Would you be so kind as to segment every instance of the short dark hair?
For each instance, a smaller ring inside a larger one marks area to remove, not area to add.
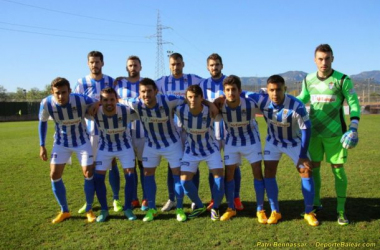
[[[200,86],[198,85],[190,85],[186,90],[186,95],[187,97],[187,92],[189,92],[189,91],[193,93],[198,96],[201,96],[203,99],[203,92]]]
[[[285,81],[283,77],[279,75],[274,75],[270,76],[267,80],[267,84],[273,83],[277,84],[281,84],[285,85]]]
[[[115,91],[116,90],[110,87],[105,87],[107,88],[102,89],[100,95],[100,100],[102,100],[103,96],[102,98],[102,94],[108,93],[106,94],[112,94],[112,93],[114,94],[116,99],[118,98],[117,92]]]
[[[332,49],[329,44],[320,44],[315,50],[315,54],[314,54],[315,56],[317,52],[324,52],[326,53],[331,52],[331,55],[333,55],[333,53]]]
[[[170,59],[171,58],[175,60],[177,60],[179,57],[183,62],[183,58],[181,54],[179,53],[172,53],[169,58]]]
[[[222,59],[220,55],[216,53],[214,53],[210,55],[207,59],[207,64],[209,61],[210,60],[219,60],[221,64],[223,64]]]
[[[53,89],[53,87],[58,87],[67,86],[69,90],[70,88],[70,84],[68,80],[64,78],[60,77],[58,77],[54,79],[51,83],[51,89]]]
[[[99,57],[102,63],[104,59],[103,56],[103,54],[101,52],[97,51],[91,51],[90,53],[89,51],[87,58],[89,59],[91,57]]]
[[[144,78],[140,81],[139,85],[142,86],[153,86],[153,89],[156,90],[157,90],[157,86],[155,82],[152,79],[148,78]]]
[[[227,85],[233,85],[235,84],[237,86],[238,90],[241,90],[241,81],[239,77],[235,75],[230,75],[226,77],[223,81],[223,87],[225,87]]]
[[[137,60],[141,66],[141,61],[139,57],[134,55],[132,55],[128,57],[127,60],[127,61],[130,60]]]

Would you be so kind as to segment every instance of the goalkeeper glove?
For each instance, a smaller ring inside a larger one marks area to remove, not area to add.
[[[343,135],[340,141],[342,144],[343,148],[348,149],[354,148],[358,143],[359,138],[358,137],[358,131],[357,133],[358,125],[358,120],[352,120],[349,127],[348,131]]]

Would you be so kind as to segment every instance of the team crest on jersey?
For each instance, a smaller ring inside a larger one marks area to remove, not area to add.
[[[202,123],[205,124],[207,123],[207,117],[202,117]]]
[[[160,113],[165,113],[165,110],[163,106],[160,106],[159,109]]]
[[[282,119],[286,119],[290,113],[288,109],[283,109],[282,114]]]
[[[75,106],[72,107],[72,112],[75,113],[77,112],[77,107]]]
[[[122,123],[122,119],[123,121],[122,117],[118,117],[118,122],[121,123]]]
[[[247,113],[246,109],[242,109],[241,111],[241,115],[244,116],[248,115],[247,114]]]
[[[334,87],[334,84],[335,83],[331,82],[329,84],[329,88],[331,91]]]

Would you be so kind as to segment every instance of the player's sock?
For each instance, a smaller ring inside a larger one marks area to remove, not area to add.
[[[156,202],[155,204],[156,192],[157,188],[155,179],[155,175],[150,175],[152,176],[145,176],[144,178],[146,194],[148,202],[148,205],[149,209],[156,209]]]
[[[62,180],[62,178],[61,178],[57,180],[51,180],[52,188],[54,194],[61,208],[61,211],[64,212],[69,212],[69,211],[66,198],[66,191],[65,186]]]
[[[198,191],[192,180],[188,181],[181,180],[181,183],[184,189],[184,192],[191,200],[193,202],[196,204],[197,208],[201,208],[204,206],[198,195]]]
[[[94,176],[92,176],[88,178],[85,178],[84,185],[84,189],[86,201],[86,212],[90,211],[92,209],[92,205],[94,200],[95,191]]]
[[[138,196],[137,192],[138,188],[138,175],[134,173],[138,173],[135,171],[137,171],[137,167],[135,166],[134,168],[135,172],[133,173],[134,179],[135,179],[133,183],[134,187],[133,188],[132,201],[138,200]]]
[[[176,208],[183,208],[183,204],[184,192],[182,184],[181,185],[180,175],[175,175],[173,174],[174,183],[175,187],[174,187],[176,199],[177,201]]]
[[[214,177],[212,173],[210,171],[209,173],[208,179],[209,181],[209,186],[211,195],[211,199],[213,199],[212,192],[214,184]]]
[[[168,163],[167,183],[169,198],[171,201],[175,201],[175,196],[174,185],[174,181],[172,172]]]
[[[347,177],[345,171],[343,167],[339,168],[332,168],[333,173],[335,178],[335,186],[337,198],[337,212],[345,212],[346,195],[347,191]]]
[[[142,200],[146,199],[146,196],[144,182],[144,169],[142,165],[142,162],[139,161],[138,166],[139,164],[140,180],[140,181],[142,189]]]
[[[114,164],[109,172],[109,179],[110,185],[112,189],[113,193],[113,200],[119,200],[120,181],[120,178],[119,171],[116,163],[115,166]]]
[[[313,178],[301,178],[302,188],[302,192],[304,197],[305,209],[305,213],[308,214],[308,213],[312,212],[313,208],[314,190],[314,185]]]
[[[314,196],[313,205],[316,206],[321,206],[320,195],[321,186],[321,182],[320,167],[316,168],[313,168],[313,172],[312,172],[314,184],[314,192],[315,192]]]
[[[101,206],[101,210],[108,211],[108,208],[106,194],[105,175],[97,173],[94,174],[95,188],[96,194],[99,202]]]
[[[216,209],[218,208],[224,196],[224,177],[216,177],[218,178],[214,178],[214,185],[212,191],[212,196],[214,200],[214,203],[213,208]]]
[[[274,211],[281,212],[279,211],[278,196],[278,188],[276,180],[276,178],[264,178],[266,193],[267,191],[267,195],[271,208],[271,210]]]
[[[136,174],[134,173],[126,173],[128,174],[124,174],[125,180],[126,182],[124,192],[125,198],[124,196],[125,200],[124,210],[131,209],[132,209],[132,205],[131,204],[133,198],[133,194],[135,193],[136,184],[135,186]]]
[[[254,179],[254,187],[256,195],[257,209],[257,211],[262,211],[263,209],[264,200],[265,190],[264,180],[262,180]]]
[[[198,168],[197,171],[193,177],[193,178],[192,180],[197,189],[198,190],[199,190],[200,178],[200,173]]]
[[[235,210],[234,201],[234,199],[235,181],[233,178],[231,181],[228,181],[225,183],[226,197],[228,205],[228,207],[234,210]]]
[[[235,168],[234,175],[235,186],[234,189],[234,198],[236,198],[240,197],[241,178],[241,170],[239,166]]]

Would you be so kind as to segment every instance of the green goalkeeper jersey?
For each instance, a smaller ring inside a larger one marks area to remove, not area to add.
[[[347,76],[337,71],[333,70],[332,74],[328,77],[324,79],[318,77],[317,72],[313,73],[307,75],[302,84],[302,90],[300,94],[297,98],[306,104],[310,101],[310,112],[309,116],[312,124],[312,136],[325,137],[333,137],[340,136],[347,130],[344,115],[343,104],[345,99],[346,99],[350,112],[350,118],[360,119],[360,108],[357,94],[354,89],[351,79]]]

